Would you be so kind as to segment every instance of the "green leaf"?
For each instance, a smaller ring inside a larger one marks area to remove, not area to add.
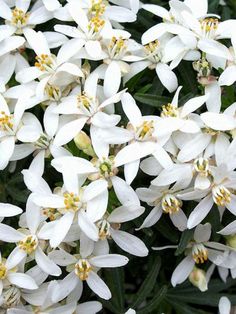
[[[184,89],[186,89],[186,91],[194,93],[196,95],[198,92],[198,88],[196,82],[196,76],[197,76],[192,67],[192,66],[191,62],[181,62],[178,67],[178,71],[181,78],[183,79],[184,83]]]
[[[166,104],[170,102],[171,100],[171,98],[169,97],[161,96],[150,94],[136,93],[134,96],[134,98],[144,104],[146,104],[150,106],[157,107],[161,107],[161,106]]]
[[[135,298],[132,303],[131,308],[136,308],[147,298],[149,294],[152,290],[156,282],[156,279],[159,273],[161,265],[161,260],[159,256],[154,260],[154,261],[153,265],[148,274],[146,278],[143,282],[137,293]]]
[[[209,313],[198,309],[193,308],[183,303],[177,302],[171,298],[168,298],[168,303],[172,305],[175,309],[177,314],[200,314]]]
[[[163,286],[154,297],[145,307],[140,310],[137,311],[137,314],[141,314],[152,313],[150,312],[155,311],[155,314],[158,307],[159,305],[166,295],[167,291],[167,286]]]
[[[175,252],[176,257],[177,256],[183,253],[191,239],[193,238],[193,231],[192,229],[190,230],[185,230],[181,235],[180,241],[178,247]]]
[[[115,308],[118,312],[123,313],[124,311],[125,298],[124,281],[124,269],[122,268],[113,268],[115,269],[110,269],[105,272],[106,282],[110,288],[111,292],[114,297],[109,302],[113,308],[113,311]]]

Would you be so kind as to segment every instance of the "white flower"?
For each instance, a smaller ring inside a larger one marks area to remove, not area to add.
[[[35,51],[36,55],[36,59],[35,66],[26,68],[18,72],[15,79],[21,83],[27,83],[32,81],[38,78],[41,80],[40,88],[43,89],[48,83],[53,85],[60,76],[64,75],[64,80],[63,85],[71,83],[75,77],[83,76],[83,74],[79,67],[75,64],[68,62],[68,61],[76,52],[80,50],[82,46],[82,42],[78,39],[71,41],[66,42],[60,49],[57,56],[53,55],[50,51],[49,46],[47,39],[41,31],[37,32],[31,29],[27,29],[25,32],[25,36],[31,48]],[[76,50],[72,49],[72,46],[76,46]]]
[[[54,248],[58,247],[64,239],[69,231],[74,220],[76,220],[82,231],[92,240],[97,241],[98,239],[98,230],[94,224],[94,222],[102,217],[106,210],[108,200],[107,183],[106,181],[98,180],[91,183],[87,186],[79,187],[77,182],[73,182],[70,186],[71,190],[67,190],[64,186],[61,190],[57,190],[56,194],[42,193],[44,194],[37,193],[33,193],[32,198],[34,203],[46,209],[51,208],[55,209],[59,218],[51,222],[44,225],[41,230],[41,234],[45,231],[47,235],[45,239],[50,239],[50,245]],[[49,226],[51,223],[51,229]],[[96,211],[93,209],[96,208]]]
[[[151,185],[149,188],[137,188],[136,192],[141,200],[147,202],[149,205],[154,206],[153,208],[146,218],[143,223],[138,229],[150,227],[155,224],[161,217],[163,213],[169,214],[170,219],[171,219],[173,224],[181,231],[185,230],[187,227],[187,218],[182,209],[181,210],[182,205],[182,201],[177,197],[178,192],[174,188],[164,187],[159,188]]]
[[[0,11],[1,11],[0,15],[5,21],[6,26],[1,26],[0,31],[1,29],[1,35],[5,37],[5,38],[10,36],[14,34],[22,34],[27,29],[35,27],[37,24],[41,24],[46,22],[52,18],[53,16],[46,10],[44,6],[36,7],[33,6],[31,10],[28,11],[31,1],[29,0],[16,0],[14,9],[12,9],[2,0],[0,2]]]
[[[14,152],[15,142],[18,140],[22,142],[34,142],[36,133],[35,130],[36,125],[39,123],[36,117],[31,113],[24,113],[25,107],[24,108],[25,97],[19,98],[15,106],[14,114],[11,113],[7,104],[4,98],[0,94],[0,169],[3,170],[7,165]]]
[[[130,234],[127,232],[120,230],[121,224],[125,222],[130,221],[140,216],[144,211],[144,207],[137,207],[137,205],[130,205],[128,206],[121,206],[113,210],[111,214],[106,213],[103,218],[97,221],[96,224],[98,228],[99,232],[99,237],[100,245],[104,247],[104,251],[108,246],[109,248],[108,240],[112,239],[120,248],[127,252],[136,256],[147,256],[148,250],[145,245],[140,239],[135,236]],[[83,241],[82,237],[79,241]],[[87,239],[84,241],[88,241]]]
[[[62,250],[58,251],[53,251],[50,255],[53,260],[59,265],[63,266],[67,266],[67,270],[71,272],[61,281],[60,281],[53,294],[52,299],[55,303],[65,298],[73,289],[77,289],[82,292],[83,286],[83,281],[86,281],[91,290],[92,290],[100,297],[107,300],[111,298],[111,293],[109,289],[102,279],[97,275],[97,271],[101,268],[112,267],[118,267],[126,265],[129,259],[124,256],[116,254],[111,254],[94,256],[92,255],[90,256],[86,254],[82,255],[71,255]]]
[[[176,91],[178,84],[177,77],[173,71],[174,65],[173,67],[168,65],[165,59],[166,49],[171,40],[171,35],[165,35],[154,41],[147,41],[144,46],[140,46],[140,54],[139,52],[139,61],[137,56],[136,58],[138,62],[131,64],[129,72],[125,76],[125,83],[131,78],[138,73],[142,71],[147,67],[152,70],[155,69],[156,73],[164,87],[170,92]],[[176,58],[177,56],[171,47],[171,51],[173,58],[172,60]]]
[[[11,261],[12,268],[19,264],[20,262],[28,256],[36,261],[38,265],[45,273],[57,276],[61,275],[61,269],[51,261],[47,255],[43,251],[41,247],[42,244],[40,234],[40,228],[39,226],[41,221],[40,214],[40,209],[36,205],[35,206],[29,198],[28,200],[26,210],[26,215],[27,229],[23,229],[19,231],[7,225],[0,224],[0,240],[10,243],[17,243],[16,247],[11,253],[8,258],[10,264]]]
[[[33,290],[38,288],[33,278],[26,274],[19,272],[14,262],[14,257],[10,254],[8,259],[4,260],[1,256],[1,252],[0,255],[0,296],[2,293],[2,291],[5,285],[7,286],[9,281],[10,285],[11,284],[21,288]]]
[[[194,239],[187,247],[186,252],[187,256],[183,259],[173,272],[171,280],[172,285],[175,286],[181,283],[186,280],[193,269],[195,264],[201,264],[205,263],[209,259],[213,263],[227,268],[229,265],[232,269],[235,262],[229,259],[229,254],[230,248],[222,244],[215,242],[209,242],[211,234],[211,225],[207,223],[208,224],[202,225],[198,225],[194,232]]]
[[[167,120],[156,116],[142,116],[141,112],[135,102],[135,101],[129,93],[125,93],[122,97],[122,106],[125,113],[129,120],[127,128],[130,134],[130,140],[129,144],[119,151],[115,159],[117,164],[125,164],[125,177],[127,182],[131,183],[136,176],[139,168],[140,159],[151,154],[155,157],[164,168],[167,168],[173,165],[171,158],[162,146],[166,144],[170,137],[172,132],[177,127],[169,124]],[[112,144],[111,140],[107,134],[107,140]]]
[[[101,100],[99,96],[100,87],[97,83],[98,79],[98,75],[92,73],[85,81],[83,90],[76,91],[76,93],[64,98],[62,102],[54,109],[54,113],[68,115],[73,115],[72,121],[66,122],[58,131],[55,138],[54,144],[58,146],[64,145],[74,138],[83,128],[87,124],[91,125],[90,130],[93,147],[96,153],[100,156],[99,151],[103,149],[106,151],[109,150],[109,143],[104,142],[104,133],[106,129],[108,134],[112,137],[112,133],[119,139],[118,144],[126,142],[129,138],[127,139],[128,132],[119,129],[115,127],[122,118],[118,115],[106,113],[106,109],[115,103],[119,102],[124,91],[107,98]],[[120,140],[122,133],[126,136],[121,143]],[[118,135],[115,133],[119,132]]]

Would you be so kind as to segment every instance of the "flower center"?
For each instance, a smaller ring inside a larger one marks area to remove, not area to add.
[[[48,96],[50,100],[58,101],[61,97],[62,94],[60,88],[57,86],[49,84],[47,84],[45,88],[45,92],[47,96]]]
[[[64,202],[66,210],[70,210],[75,212],[79,210],[81,206],[80,200],[78,196],[71,192],[72,193],[64,193]]]
[[[1,280],[6,278],[7,272],[7,270],[6,266],[2,263],[0,263],[0,278]]]
[[[118,59],[123,57],[126,52],[127,48],[126,42],[123,38],[119,37],[121,38],[112,37],[108,48],[109,54],[112,59]]]
[[[182,202],[175,197],[175,196],[170,194],[166,194],[162,199],[161,205],[164,212],[170,214],[170,215],[179,212],[180,209],[182,205]]]
[[[50,138],[44,133],[42,133],[38,140],[35,142],[35,146],[40,149],[47,149],[49,147],[50,143]]]
[[[97,224],[97,226],[99,230],[99,238],[102,240],[104,240],[110,237],[110,224],[107,220],[103,219],[104,220],[100,220]]]
[[[50,222],[51,221],[57,220],[56,219],[59,214],[60,213],[56,210],[58,209],[52,208],[45,208],[42,210],[42,214],[49,218]]]
[[[5,290],[3,290],[1,297],[1,308],[6,309],[12,308],[18,305],[21,301],[21,293],[20,289],[15,286],[11,286]]]
[[[154,123],[151,119],[151,121],[144,121],[142,125],[136,128],[136,136],[138,140],[143,141],[151,140],[152,139],[152,135],[154,131]]]
[[[156,40],[149,43],[144,46],[144,51],[147,56],[152,62],[157,63],[160,61],[161,57],[160,46],[160,42],[157,40]]]
[[[209,62],[204,58],[198,60],[193,62],[193,66],[194,70],[198,72],[198,77],[206,77],[210,76],[212,69],[211,63]]]
[[[177,117],[179,116],[179,112],[178,108],[174,105],[170,103],[167,104],[162,106],[161,118],[162,117]]]
[[[84,281],[88,278],[89,274],[92,269],[92,268],[88,260],[84,259],[80,259],[75,265],[75,273],[79,278],[80,280]]]
[[[206,178],[209,174],[209,162],[207,158],[203,158],[201,157],[199,158],[194,160],[194,161],[193,165],[196,172],[201,174],[202,176],[206,176]]]
[[[1,111],[0,114],[0,130],[3,131],[7,131],[12,132],[13,130],[13,119],[12,115],[8,115],[3,111]]]
[[[30,254],[35,251],[38,245],[38,240],[36,236],[34,235],[28,235],[22,240],[18,242],[18,247],[22,250],[26,252],[28,254]]]
[[[192,256],[194,260],[197,264],[203,264],[206,260],[207,262],[208,256],[208,251],[204,246],[203,244],[194,244],[193,248],[192,249]]]
[[[225,187],[222,185],[217,186],[213,187],[212,192],[214,202],[219,206],[224,206],[229,203],[230,203],[231,199],[231,194],[229,190]]]
[[[91,18],[88,25],[88,29],[91,34],[96,34],[100,33],[100,32],[102,29],[105,23],[105,21],[97,16]]]
[[[11,24],[17,27],[17,28],[21,28],[27,24],[29,17],[30,14],[29,13],[25,13],[23,10],[16,8],[12,10],[12,17]]]
[[[92,0],[91,6],[89,10],[89,12],[90,14],[95,16],[99,16],[103,15],[106,9],[106,2],[105,4],[103,0]]]
[[[54,69],[55,63],[55,57],[52,55],[45,54],[41,54],[41,55],[35,57],[36,60],[35,65],[40,71],[46,71],[50,72]]]
[[[201,27],[202,33],[202,34],[204,37],[213,39],[215,36],[216,31],[218,27],[219,22],[218,18],[210,17],[200,20]]]

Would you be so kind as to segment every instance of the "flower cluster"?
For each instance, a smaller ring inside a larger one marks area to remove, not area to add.
[[[192,230],[192,236],[185,248],[182,260],[169,279],[174,287],[187,279],[202,291],[207,291],[209,281],[216,266],[223,281],[229,276],[236,279],[236,171],[236,102],[224,108],[221,102],[223,89],[236,81],[236,20],[221,21],[220,16],[208,13],[208,0],[169,0],[169,11],[157,5],[143,4],[137,0],[68,0],[62,5],[58,0],[0,0],[0,170],[14,172],[19,161],[27,160],[22,171],[24,182],[30,192],[24,209],[8,203],[0,203],[0,239],[7,247],[9,242],[11,250],[6,253],[3,248],[0,260],[0,306],[7,314],[48,313],[97,313],[103,308],[99,301],[79,302],[85,282],[92,291],[105,301],[112,297],[109,287],[101,277],[99,269],[122,267],[128,263],[127,253],[141,259],[149,254],[146,244],[133,231],[122,227],[138,218],[140,222],[136,231],[154,226],[165,213],[175,229],[182,233]],[[169,102],[163,103],[158,113],[144,115],[125,84],[146,68],[154,70],[167,95],[174,92]],[[134,40],[121,23],[135,22],[139,10],[146,10],[163,19],[141,36],[141,44]],[[175,72],[182,60],[189,62],[196,72],[196,83],[199,87],[198,94],[185,97]],[[220,217],[221,227],[217,230],[213,229],[208,219],[210,211]],[[111,254],[111,248],[115,244],[122,250],[122,254]],[[137,180],[141,171],[145,174],[146,183]],[[224,224],[224,214],[231,213],[229,224]],[[49,173],[60,180],[47,181]],[[153,247],[158,250],[177,246]],[[46,30],[45,26],[54,24]]]

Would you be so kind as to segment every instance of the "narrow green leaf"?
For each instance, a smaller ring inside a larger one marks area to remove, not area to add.
[[[160,268],[161,264],[161,260],[159,256],[155,259],[155,260],[152,267],[149,272],[146,278],[143,282],[137,293],[135,298],[132,303],[131,308],[137,308],[147,297],[152,290],[156,282],[156,279],[159,273]]]
[[[134,96],[134,98],[144,104],[146,104],[155,107],[161,107],[161,106],[166,104],[170,102],[171,100],[171,98],[163,96],[161,96],[150,94],[136,93]]]
[[[155,314],[158,307],[159,305],[166,295],[167,291],[167,286],[163,286],[154,297],[145,307],[140,310],[137,311],[138,314],[142,314],[151,313],[153,311],[155,311]]]
[[[188,244],[193,237],[193,231],[192,229],[190,230],[185,230],[181,235],[180,241],[178,247],[175,252],[176,257],[177,256],[183,253]]]
[[[124,283],[124,269],[122,268],[113,268],[115,269],[110,269],[105,272],[106,282],[108,285],[112,293],[113,297],[110,302],[112,306],[118,310],[118,312],[124,312],[124,305],[125,301],[124,296],[125,296]]]

